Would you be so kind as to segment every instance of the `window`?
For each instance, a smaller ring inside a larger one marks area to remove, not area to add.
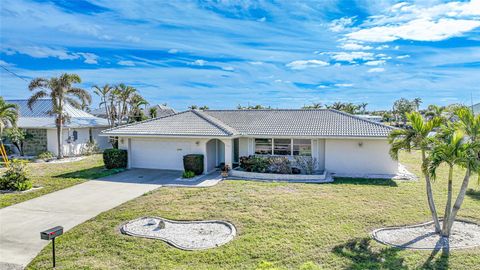
[[[274,155],[291,155],[291,139],[274,139]]]
[[[73,131],[73,141],[77,141],[78,137],[78,133],[75,129],[75,131]]]
[[[311,140],[309,139],[293,139],[293,155],[306,156],[311,156],[312,153],[311,148]]]
[[[266,155],[272,154],[272,139],[262,139],[258,138],[256,139],[255,140],[255,154]]]

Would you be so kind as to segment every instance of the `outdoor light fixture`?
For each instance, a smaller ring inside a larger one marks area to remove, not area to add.
[[[63,234],[63,227],[61,226],[57,226],[50,229],[40,232],[41,239],[44,240],[52,240],[52,253],[53,263],[53,267],[54,269],[56,264],[55,257],[55,238]]]

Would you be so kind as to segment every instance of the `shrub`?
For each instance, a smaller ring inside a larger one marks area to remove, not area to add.
[[[182,175],[182,178],[191,178],[195,177],[195,172],[187,170],[188,171],[184,171]]]
[[[266,172],[269,166],[269,163],[268,158],[264,157],[256,156],[242,156],[244,157],[240,157],[240,167],[249,172]]]
[[[101,151],[98,145],[95,141],[89,141],[82,147],[81,152],[82,155],[92,155],[98,153],[102,152]]]
[[[10,146],[8,145],[4,145],[5,150],[7,155],[8,156],[12,155],[14,153]]]
[[[202,174],[204,170],[204,156],[200,154],[188,154],[190,155],[185,155],[183,158],[184,170],[187,171],[191,171],[198,175]]]
[[[295,156],[295,164],[300,168],[303,173],[308,174],[313,174],[317,167],[318,167],[318,163],[317,159],[312,157],[306,156]]]
[[[111,148],[113,149],[106,149],[103,153],[103,160],[106,168],[109,169],[121,168],[125,168],[127,167],[128,159],[128,155],[127,150],[117,149]]]
[[[46,159],[46,160],[54,158],[55,155],[52,152],[46,151],[41,153],[36,157],[39,159]]]
[[[292,174],[292,168],[289,159],[286,157],[269,157],[268,160],[269,166],[268,168],[269,172],[273,173],[284,174]]]
[[[10,165],[7,169],[4,174],[0,179],[0,189],[5,190],[16,190],[21,191],[26,190],[31,188],[32,186],[31,182],[27,175],[28,172],[26,166],[27,162],[20,160],[15,160],[15,159],[11,161]]]

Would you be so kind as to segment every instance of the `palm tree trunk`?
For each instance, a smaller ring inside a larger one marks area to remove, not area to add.
[[[431,185],[430,177],[428,173],[429,172],[424,172],[425,177],[426,185],[427,200],[434,224],[436,233],[440,233],[441,229],[435,204],[433,197],[433,193]],[[426,162],[426,158],[425,151],[426,150],[422,149],[422,161],[424,165]]]
[[[63,135],[62,122],[62,118],[61,116],[58,120],[59,123],[57,125],[57,139],[58,153],[57,157],[58,159],[62,159],[63,157]]]
[[[449,235],[457,214],[460,209],[464,199],[468,187],[469,181],[471,175],[471,171],[469,167],[467,167],[467,170],[458,195],[448,220],[443,222],[448,222],[448,226],[447,228]]]
[[[448,237],[450,236],[448,228],[448,222],[450,217],[451,211],[452,198],[453,172],[453,166],[449,164],[448,188],[447,199],[442,227],[442,230],[441,235],[444,237]]]

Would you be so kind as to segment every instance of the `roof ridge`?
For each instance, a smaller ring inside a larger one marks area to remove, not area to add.
[[[277,109],[220,109],[206,110],[202,110],[206,112],[211,111],[217,112],[228,111],[325,111],[330,110],[325,108],[315,109],[281,109],[275,108]]]
[[[126,127],[138,124],[150,122],[161,119],[177,115],[182,114],[188,112],[188,110],[186,111],[176,112],[173,114],[168,115],[154,118],[144,120],[136,122],[126,124],[117,126],[107,129],[103,130],[102,133],[112,131],[117,129]]]
[[[221,120],[202,111],[198,110],[191,110],[192,112],[201,117],[208,122],[219,128],[225,132],[230,135],[238,134],[239,132],[232,127],[226,124],[222,121]]]
[[[388,128],[392,130],[396,128],[389,126],[382,123],[375,122],[358,116],[341,111],[333,109],[326,109],[328,110],[336,113],[341,114],[345,116],[359,120],[379,126]]]

